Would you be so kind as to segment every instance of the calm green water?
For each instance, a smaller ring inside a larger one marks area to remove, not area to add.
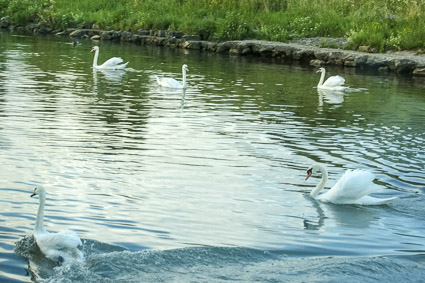
[[[343,75],[354,91],[343,93],[323,93],[314,88],[320,78],[312,67],[294,65],[290,66],[264,59],[221,56],[207,53],[123,44],[97,43],[85,40],[73,48],[68,38],[20,36],[1,33],[0,43],[0,281],[29,281],[43,278],[51,281],[112,282],[153,282],[288,281],[294,282],[331,281],[410,280],[418,282],[425,276],[425,214],[424,203],[425,181],[425,79],[360,73],[352,69],[329,68],[329,73]],[[307,167],[315,161],[326,164],[330,173],[329,186],[334,184],[346,169],[365,168],[376,174],[376,183],[388,189],[377,197],[400,197],[386,206],[368,207],[324,204],[311,199],[308,194],[318,181],[318,177],[304,181]],[[38,200],[29,197],[37,184],[43,184],[48,190],[45,224],[48,231],[76,230],[84,242],[85,263],[55,269],[35,250],[33,241],[27,237],[34,228]],[[93,53],[89,52],[94,43],[100,45],[100,63],[114,56],[122,57],[131,69],[124,72],[92,72]],[[189,64],[187,92],[160,89],[153,76],[171,76],[181,80],[181,64]]]

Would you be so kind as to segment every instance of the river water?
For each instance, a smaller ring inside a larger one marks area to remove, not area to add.
[[[268,59],[223,56],[201,52],[124,44],[84,41],[73,47],[69,38],[25,36],[2,33],[0,41],[0,282],[23,282],[36,281],[57,282],[301,282],[373,282],[378,280],[424,282],[425,274],[425,125],[425,79],[362,72],[351,69],[329,68],[329,73],[343,75],[352,90],[342,93],[317,92],[319,76],[313,67],[286,64]],[[309,193],[319,180],[317,175],[305,182],[306,170],[313,162],[325,163],[329,172],[329,188],[348,169],[368,169],[376,175],[375,183],[386,189],[375,197],[399,197],[387,205],[369,207],[320,203],[309,197]],[[85,261],[57,265],[43,257],[31,236],[35,223],[39,199],[29,197],[37,184],[47,188],[45,224],[48,231],[75,230],[82,239]],[[116,55],[129,62],[127,72],[92,72],[93,53],[89,52],[94,43],[100,45],[100,63]],[[156,86],[155,75],[180,78],[182,63],[189,66],[187,91],[167,90]]]

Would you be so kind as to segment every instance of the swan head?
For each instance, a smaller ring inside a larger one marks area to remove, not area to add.
[[[97,51],[99,50],[99,47],[98,46],[94,46],[94,48],[93,46],[90,52]]]
[[[38,186],[34,189],[34,193],[30,196],[32,197],[37,195],[41,196],[39,195],[44,195],[46,191],[44,187],[39,185],[40,186]]]
[[[187,71],[189,71],[188,67],[185,63],[182,67],[182,70]]]
[[[316,172],[320,172],[323,173],[324,171],[324,170],[323,166],[322,166],[318,164],[314,164],[310,166],[307,170],[307,175],[305,179],[306,180],[308,180],[312,174]]]
[[[316,71],[316,73],[325,72],[325,68],[321,67]]]
[[[307,175],[305,179],[306,180],[308,180],[313,173],[313,167],[311,167],[313,166],[309,167],[307,171]]]

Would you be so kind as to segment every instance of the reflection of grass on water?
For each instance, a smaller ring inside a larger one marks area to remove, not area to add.
[[[55,27],[65,28],[69,23],[88,24],[95,24],[102,29],[110,29],[135,30],[139,29],[176,30],[191,34],[199,34],[204,39],[216,39],[223,40],[253,38],[280,41],[301,37],[350,37],[347,48],[356,49],[361,46],[377,51],[419,48],[425,48],[425,0],[280,0],[114,0],[72,0],[0,0],[0,16],[10,16],[10,21],[21,24],[37,18]]]

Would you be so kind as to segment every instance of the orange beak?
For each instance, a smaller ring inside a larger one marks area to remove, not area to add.
[[[319,69],[315,72],[318,73],[322,71]]]
[[[308,172],[306,177],[305,180],[307,180],[312,174],[312,172]]]

